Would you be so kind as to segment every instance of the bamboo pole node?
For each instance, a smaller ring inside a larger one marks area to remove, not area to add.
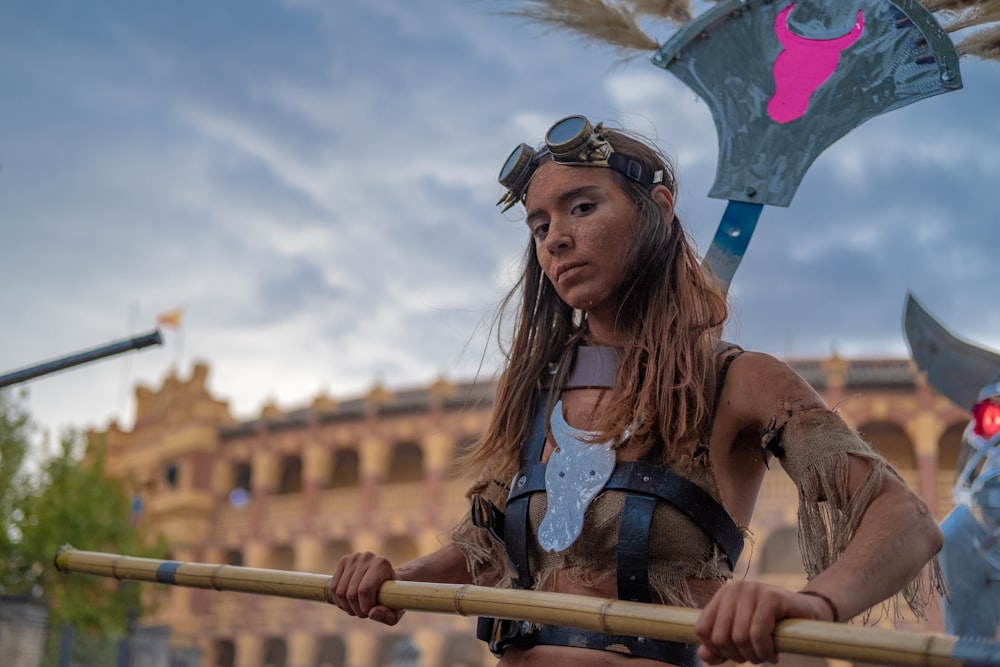
[[[689,643],[699,642],[693,630],[700,610],[694,609],[607,599],[572,594],[491,588],[483,586],[396,581],[384,581],[377,594],[378,603],[389,608],[509,619],[523,622],[559,625],[614,634]],[[962,638],[936,633],[884,629],[801,619],[784,619],[777,624],[774,635],[777,652],[906,667],[1000,667],[1000,643],[991,639]],[[65,544],[54,557],[55,567],[61,571],[180,586],[261,594],[333,604],[333,576],[219,564],[167,561],[79,550]]]
[[[467,589],[466,585],[462,585],[456,592],[454,599],[454,607],[456,613],[462,616],[467,616],[468,614],[464,610],[462,606]]]

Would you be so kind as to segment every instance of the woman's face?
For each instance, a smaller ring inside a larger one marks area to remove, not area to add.
[[[547,160],[539,166],[532,179],[525,202],[527,225],[534,240],[537,260],[559,296],[569,306],[586,312],[592,334],[596,335],[604,326],[611,333],[619,305],[615,298],[628,272],[626,265],[633,240],[634,204],[620,187],[610,169],[595,167],[565,166]]]

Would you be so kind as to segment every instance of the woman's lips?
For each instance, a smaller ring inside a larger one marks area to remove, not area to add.
[[[556,274],[556,281],[559,282],[568,274],[572,275],[576,270],[586,265],[582,262],[576,262],[574,263],[568,263],[557,267]]]

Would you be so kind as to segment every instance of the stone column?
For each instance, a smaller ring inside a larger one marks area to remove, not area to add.
[[[26,597],[0,595],[0,665],[7,667],[37,667],[41,664],[44,648],[44,638],[47,620],[47,609],[43,602]]]
[[[425,508],[428,525],[436,526],[440,518],[440,513],[444,498],[444,488],[446,481],[446,473],[454,446],[454,439],[442,433],[432,433],[424,440],[424,457],[426,497]]]
[[[356,632],[348,635],[346,638],[347,667],[371,667],[375,665],[378,657],[379,641],[379,637],[373,633],[360,633]]]
[[[358,449],[359,456],[361,503],[360,511],[362,523],[368,524],[373,512],[377,509],[377,499],[381,482],[384,478],[387,465],[387,445],[382,439],[369,436],[363,440]]]
[[[322,573],[320,570],[321,566],[320,562],[322,555],[322,546],[319,541],[311,535],[303,535],[297,539],[294,546],[295,558],[294,568],[298,571],[303,572]]]
[[[938,510],[938,443],[946,427],[938,416],[927,412],[921,412],[908,421],[904,427],[906,432],[913,442],[917,460],[919,488],[914,489],[927,505],[933,516],[937,516]]]
[[[263,662],[263,638],[257,634],[245,633],[238,636],[235,641],[235,656],[234,667],[259,667]]]
[[[328,478],[328,474],[331,463],[331,457],[330,452],[322,448],[317,442],[306,448],[303,454],[303,468],[302,472],[303,488],[302,506],[303,510],[303,531],[307,533],[313,531],[313,526],[319,507],[319,495]]]
[[[826,389],[823,397],[828,405],[838,405],[844,398],[845,394],[846,378],[849,367],[849,362],[841,358],[836,351],[830,357],[822,362],[821,367],[826,377]]]
[[[288,646],[287,667],[312,667],[315,661],[316,645],[316,638],[312,634],[300,631],[290,633],[288,640]]]
[[[268,500],[277,487],[277,461],[273,453],[268,451],[255,453],[252,461],[253,471],[253,486],[250,503],[251,517],[250,533],[254,537],[261,535],[261,525],[266,513]],[[267,445],[267,438],[261,437],[261,444]]]
[[[267,546],[259,542],[247,542],[243,551],[245,567],[265,568],[269,567],[268,556],[269,558],[269,550]]]

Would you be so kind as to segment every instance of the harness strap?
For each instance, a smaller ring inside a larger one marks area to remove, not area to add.
[[[651,602],[649,546],[654,512],[659,500],[668,502],[699,526],[723,551],[733,569],[743,548],[742,532],[721,504],[699,486],[667,468],[653,463],[647,455],[638,461],[618,462],[604,489],[625,491],[626,495],[620,522],[617,558],[618,598],[630,601]],[[515,576],[512,583],[515,588],[528,589],[534,587],[530,567],[529,545],[534,536],[530,534],[528,515],[531,494],[545,491],[545,464],[540,463],[544,449],[549,396],[547,388],[539,397],[529,437],[520,450],[520,469],[512,481],[506,515],[490,502],[478,497],[473,497],[472,518],[474,525],[487,528],[504,543]],[[616,635],[552,626],[533,626],[529,623],[480,617],[476,636],[489,643],[490,650],[499,657],[508,646],[557,645],[623,652],[636,656],[659,660],[683,667],[698,667],[697,645]],[[612,348],[580,345],[565,388],[611,387],[617,369],[619,352]],[[743,351],[737,345],[721,351],[727,355],[719,370],[715,402],[699,448],[707,446],[729,365]]]
[[[693,644],[621,635],[557,626],[545,625],[535,626],[527,622],[498,619],[480,619],[477,629],[477,638],[487,642],[492,653],[499,657],[510,646],[527,647],[537,645],[554,645],[607,651],[629,656],[656,660],[683,667],[698,667],[700,662],[697,656],[697,644]]]
[[[627,494],[620,519],[617,558],[617,586],[619,599],[637,602],[651,602],[649,571],[650,552],[649,545],[653,516],[657,503],[656,496],[631,493]]]
[[[736,523],[718,501],[696,484],[672,471],[654,464],[639,461],[619,463],[605,488],[611,490],[628,490],[653,496],[669,503],[689,518],[711,538],[724,551],[731,568],[735,568],[743,547],[743,535]]]
[[[533,578],[530,571],[529,546],[531,538],[528,517],[530,494],[517,493],[527,485],[528,479],[524,472],[526,466],[533,470],[541,467],[541,489],[544,489],[544,466],[538,463],[543,453],[546,436],[546,418],[548,403],[548,392],[542,392],[536,408],[529,441],[522,447],[521,454],[522,467],[511,484],[511,490],[507,505],[507,513],[504,522],[504,542],[509,559],[516,575],[512,583],[516,588],[529,589],[533,587]]]
[[[738,345],[722,343],[728,346],[718,353],[727,355],[718,370],[716,384],[716,389],[714,399],[711,410],[711,415],[702,432],[699,445],[703,448],[707,448],[710,440],[721,397],[730,365],[739,356],[745,351]]]
[[[613,386],[620,360],[621,351],[617,348],[605,346],[577,346],[574,362],[563,390],[582,388],[609,388]]]
[[[696,484],[667,468],[645,461],[618,462],[604,489],[630,492],[629,497],[637,493],[668,502],[699,526],[722,549],[731,567],[735,567],[743,548],[744,538],[736,523],[718,501]],[[510,526],[510,507],[513,502],[527,502],[531,494],[545,490],[545,464],[535,463],[517,473],[508,500],[508,526]],[[631,535],[640,522],[639,514],[632,518],[624,511],[621,523],[632,522],[627,528],[620,526],[620,537],[625,530]],[[633,501],[633,508],[640,508],[639,501]],[[630,501],[626,497],[626,511]],[[619,550],[624,546],[620,540]]]

